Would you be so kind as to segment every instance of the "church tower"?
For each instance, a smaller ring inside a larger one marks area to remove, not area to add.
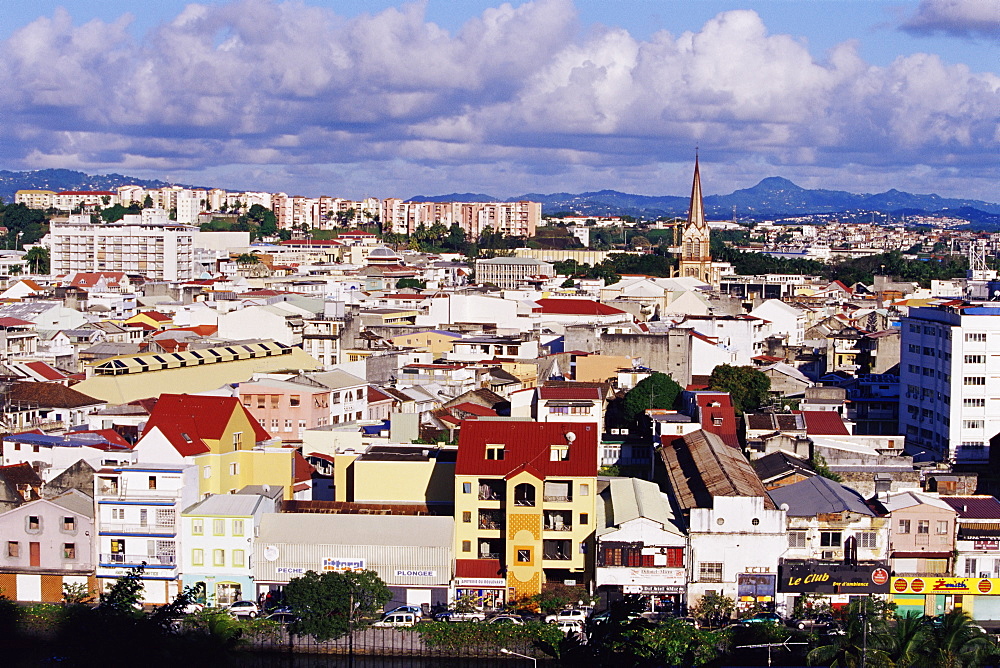
[[[681,241],[681,254],[678,273],[680,277],[693,277],[710,284],[714,283],[712,261],[710,250],[710,229],[705,218],[698,157],[696,155],[696,161],[687,223],[684,228]]]

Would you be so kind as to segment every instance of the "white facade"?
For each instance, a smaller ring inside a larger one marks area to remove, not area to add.
[[[900,431],[905,435],[908,452],[928,454],[930,459],[969,462],[988,462],[991,439],[1000,431],[1000,309],[992,307],[943,308],[914,308],[901,320],[900,369]]]
[[[196,228],[169,222],[164,211],[146,209],[141,215],[127,215],[117,224],[92,224],[89,215],[72,215],[67,222],[51,222],[48,238],[51,251],[51,273],[56,276],[77,272],[117,271],[143,275],[152,281],[175,281],[193,279],[193,236]]]

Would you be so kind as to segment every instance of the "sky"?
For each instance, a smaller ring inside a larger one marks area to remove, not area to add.
[[[1000,202],[1000,0],[782,0],[732,2],[720,0],[536,0],[530,1],[242,0],[189,3],[172,0],[34,0],[30,3],[4,0],[0,55],[0,169],[71,168],[94,174],[114,173],[202,186],[353,198],[479,193],[505,198],[531,193],[580,192],[607,189],[650,195],[682,195],[688,192],[696,150],[706,194],[725,194],[780,175],[803,187],[874,193],[891,189]]]

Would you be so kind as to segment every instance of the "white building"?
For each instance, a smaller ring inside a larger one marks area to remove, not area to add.
[[[165,211],[146,208],[141,215],[126,215],[119,223],[105,224],[93,224],[88,215],[71,215],[68,222],[52,222],[47,237],[51,252],[51,271],[54,276],[78,272],[117,271],[142,275],[152,281],[175,281],[193,279],[193,239],[196,228],[170,222]]]
[[[961,306],[915,307],[901,320],[902,335],[900,347],[900,431],[905,435],[908,451],[931,459],[970,462],[988,462],[991,441],[1000,431],[1000,355],[994,353],[1000,348],[1000,308],[993,306]]]

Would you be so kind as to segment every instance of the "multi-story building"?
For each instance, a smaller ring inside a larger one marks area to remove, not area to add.
[[[1000,430],[1000,356],[990,353],[1000,348],[1000,308],[993,306],[971,306],[962,302],[938,306],[911,309],[901,322],[902,332],[900,359],[900,431],[905,435],[909,451],[933,459],[966,462],[983,462],[989,459],[990,443]]]
[[[490,283],[500,288],[513,289],[531,277],[543,277],[548,278],[556,275],[552,263],[530,258],[506,257],[476,260],[476,282],[481,283]]]
[[[118,224],[93,224],[88,215],[72,215],[67,222],[53,221],[50,226],[51,271],[54,276],[78,272],[95,272],[114,271],[142,275],[151,281],[171,281],[188,280],[193,277],[193,251],[195,228],[168,221],[166,211],[147,209],[141,214],[125,216]]]
[[[15,203],[19,204],[23,204],[29,208],[40,209],[46,209],[51,207],[53,198],[56,194],[55,191],[40,189],[29,189],[25,190],[18,190],[15,194]]]
[[[461,430],[455,473],[455,522],[457,596],[473,594],[484,607],[499,607],[509,600],[518,600],[540,593],[546,583],[586,584],[594,541],[598,425],[577,423],[504,421],[466,421]]]

